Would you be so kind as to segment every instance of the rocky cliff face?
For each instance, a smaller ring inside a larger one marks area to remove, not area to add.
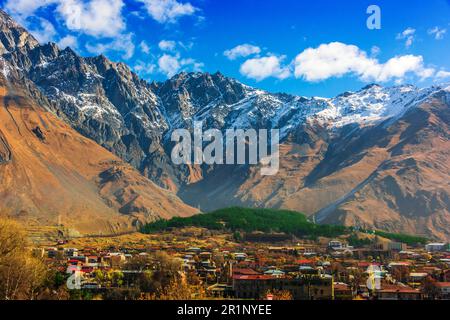
[[[134,230],[145,222],[175,216],[186,216],[196,213],[196,210],[186,205],[174,194],[157,186],[133,168],[91,140],[82,136],[55,115],[39,106],[29,92],[29,88],[23,86],[12,72],[6,76],[0,73],[0,213],[22,221],[28,225],[53,225],[60,223],[81,233],[104,234]],[[0,67],[4,67],[5,62],[0,60]]]
[[[422,89],[407,85],[387,88],[372,84],[356,92],[347,92],[334,98],[303,97],[284,94],[273,94],[247,86],[220,73],[181,73],[162,83],[148,83],[137,76],[125,64],[112,62],[103,56],[82,58],[69,48],[62,49],[53,44],[39,45],[35,39],[5,14],[1,13],[1,59],[8,63],[2,74],[17,73],[22,85],[40,106],[68,123],[79,132],[112,152],[159,185],[175,192],[188,204],[208,210],[231,205],[292,208],[316,216],[318,220],[432,235],[442,238],[449,238],[449,210],[448,159],[448,85],[441,85]],[[258,166],[222,166],[174,165],[170,159],[172,144],[170,137],[172,130],[180,128],[192,129],[193,121],[203,121],[204,127],[225,130],[229,128],[278,128],[281,136],[281,165],[279,175],[260,177]],[[114,178],[117,174],[114,170],[105,172],[99,183],[110,191],[115,188]],[[124,197],[133,199],[132,192],[114,192],[113,203]],[[8,147],[0,141],[0,159],[8,159]],[[128,207],[145,211],[144,204],[136,198]]]

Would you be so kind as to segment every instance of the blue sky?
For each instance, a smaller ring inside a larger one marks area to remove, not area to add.
[[[104,54],[113,60],[125,62],[145,79],[160,81],[180,71],[222,72],[247,84],[275,92],[285,92],[309,96],[332,96],[348,90],[357,90],[368,83],[377,82],[388,85],[404,83],[411,83],[421,86],[450,81],[450,0],[386,0],[306,1],[292,0],[1,0],[2,7],[30,30],[42,42],[53,41],[64,47],[68,45],[84,56]],[[369,30],[365,24],[369,16],[366,12],[369,5],[378,5],[381,10],[381,30]]]

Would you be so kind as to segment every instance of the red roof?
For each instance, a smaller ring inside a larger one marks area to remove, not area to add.
[[[358,265],[358,267],[368,267],[373,265],[374,266],[380,266],[380,263],[370,262],[359,262]]]
[[[67,261],[69,262],[67,263],[77,263],[77,264],[81,262],[78,260],[71,259]]]
[[[338,284],[334,284],[334,290],[337,291],[346,291],[350,290],[350,289],[349,285],[340,283]]]
[[[302,265],[307,264],[313,264],[314,262],[313,260],[305,259],[300,259],[302,260],[297,260],[296,263],[299,264],[304,264]]]
[[[269,275],[233,275],[233,279],[238,280],[262,280],[275,279],[275,278]]]
[[[235,268],[237,269],[233,269],[233,274],[240,275],[256,275],[260,274],[260,273],[252,269],[248,268]]]
[[[81,272],[86,273],[90,273],[94,271],[95,270],[91,267],[82,267],[82,268]]]
[[[382,285],[382,287],[379,291],[379,292],[392,293],[420,293],[420,291],[414,289],[408,286],[395,285],[391,285],[385,284],[386,285]]]
[[[450,287],[450,282],[436,282],[435,281],[434,286],[442,288],[445,287]]]

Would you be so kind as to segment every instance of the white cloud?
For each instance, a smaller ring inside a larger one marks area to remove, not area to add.
[[[142,52],[146,54],[149,54],[150,52],[150,46],[146,43],[147,42],[143,40],[143,41],[140,42],[139,47]]]
[[[177,57],[166,54],[165,54],[158,59],[158,64],[160,71],[170,77],[174,76],[181,68],[181,65]]]
[[[284,79],[290,77],[290,71],[288,67],[282,67],[281,63],[284,58],[283,56],[280,57],[273,55],[264,57],[249,59],[242,64],[240,68],[240,73],[245,76],[252,79],[259,81],[263,80],[269,77],[274,77],[280,79]]]
[[[339,42],[334,42],[327,44],[323,44],[316,48],[309,48],[305,50],[297,56],[294,63],[295,67],[295,76],[310,81],[318,81],[325,80],[332,77],[340,77],[348,74],[357,76],[360,80],[365,81],[388,82],[386,81],[403,79],[409,73],[413,74],[423,79],[431,77],[436,70],[424,67],[423,56],[406,55],[393,57],[385,63],[380,63],[377,59],[368,57],[366,52],[360,50],[357,46],[344,44]]]
[[[123,0],[92,0],[88,2],[85,2],[81,0],[60,0],[56,10],[63,20],[68,29],[85,33],[86,34],[98,37],[114,37],[120,34],[125,28],[124,18],[122,16],[122,9],[124,5]]]
[[[262,51],[259,47],[253,45],[247,44],[243,44],[235,47],[231,49],[225,51],[224,54],[229,60],[234,60],[239,57],[246,57],[253,54],[258,54]]]
[[[428,34],[434,36],[436,40],[442,40],[447,31],[447,29],[440,28],[437,26],[433,28],[428,30]]]
[[[189,67],[189,69],[195,72],[201,72],[204,67],[204,64],[200,62],[198,62],[194,59],[190,58],[185,58],[187,59],[181,59],[181,65]]]
[[[176,47],[176,43],[174,41],[166,40],[161,40],[158,45],[161,50],[164,51],[173,51],[175,48]]]
[[[20,22],[25,24],[26,18],[31,17],[41,8],[56,5],[56,10],[57,18],[62,20],[68,29],[79,32],[98,37],[114,37],[121,33],[125,28],[125,22],[121,12],[124,5],[123,0],[92,0],[88,1],[80,0],[8,0],[5,5],[6,10],[18,18]]]
[[[4,7],[11,14],[23,24],[24,19],[33,15],[39,9],[58,2],[60,0],[7,0]]]
[[[108,43],[101,43],[97,42],[96,44],[89,44],[91,43],[86,44],[86,48],[89,52],[97,54],[103,54],[109,51],[115,51],[122,52],[122,58],[127,60],[131,58],[134,54],[135,46],[132,40],[133,34],[129,33],[130,34],[123,34],[117,37],[112,41]]]
[[[437,71],[436,78],[440,80],[443,79],[450,78],[450,72],[443,70],[442,70],[438,72]]]
[[[78,44],[76,36],[68,35],[59,40],[58,43],[59,47],[64,49],[67,47],[74,49],[78,48]]]
[[[416,30],[412,28],[409,27],[402,32],[397,35],[397,39],[400,40],[405,40],[405,45],[407,48],[411,46],[413,43],[415,39],[415,34]]]
[[[204,65],[191,58],[187,58],[183,59],[180,58],[179,54],[174,55],[164,54],[158,59],[158,63],[159,71],[169,77],[173,76],[182,70],[187,69],[194,71],[201,71]]]
[[[145,5],[145,6],[149,15],[154,19],[160,23],[174,23],[179,18],[183,16],[189,16],[194,14],[198,9],[188,2],[186,3],[182,3],[175,0],[137,0]]]
[[[29,30],[32,35],[42,44],[44,44],[53,41],[54,37],[58,34],[57,33],[53,25],[47,20],[42,18],[38,18],[37,28],[32,28]]]
[[[152,63],[146,63],[140,60],[138,60],[134,66],[133,69],[136,73],[142,77],[145,77],[150,75],[154,73],[156,69],[156,66]]]

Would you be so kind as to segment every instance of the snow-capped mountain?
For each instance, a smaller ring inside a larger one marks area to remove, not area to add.
[[[333,98],[305,97],[286,94],[275,94],[247,86],[220,73],[181,73],[163,82],[149,83],[141,79],[124,64],[111,62],[104,56],[83,58],[69,48],[63,49],[52,43],[41,45],[26,31],[4,13],[0,11],[0,52],[4,75],[23,82],[38,102],[81,133],[117,155],[159,185],[176,192],[192,206],[200,206],[206,210],[233,204],[239,205],[293,208],[312,215],[328,207],[326,218],[333,222],[350,223],[366,226],[381,226],[397,231],[407,231],[435,234],[442,238],[450,236],[450,230],[441,230],[442,221],[449,223],[450,192],[448,183],[436,186],[419,182],[430,176],[430,171],[422,168],[427,161],[448,160],[448,114],[449,98],[448,85],[438,85],[427,88],[419,88],[409,85],[386,87],[374,84],[355,92],[347,92]],[[259,176],[252,166],[175,166],[170,159],[172,129],[192,128],[193,121],[203,121],[204,127],[224,130],[230,128],[280,129],[282,159],[280,174],[272,178]],[[433,177],[449,175],[448,165],[432,169]],[[419,219],[420,214],[403,203],[410,201],[423,211],[427,218]],[[379,216],[369,205],[370,201],[383,209]],[[402,174],[388,172],[389,165],[396,167]],[[384,173],[395,180],[381,180]],[[425,161],[423,154],[435,157]],[[409,177],[410,169],[417,173]],[[428,141],[422,140],[423,135],[429,137]],[[356,201],[363,203],[359,208]],[[414,217],[407,216],[414,211]]]

